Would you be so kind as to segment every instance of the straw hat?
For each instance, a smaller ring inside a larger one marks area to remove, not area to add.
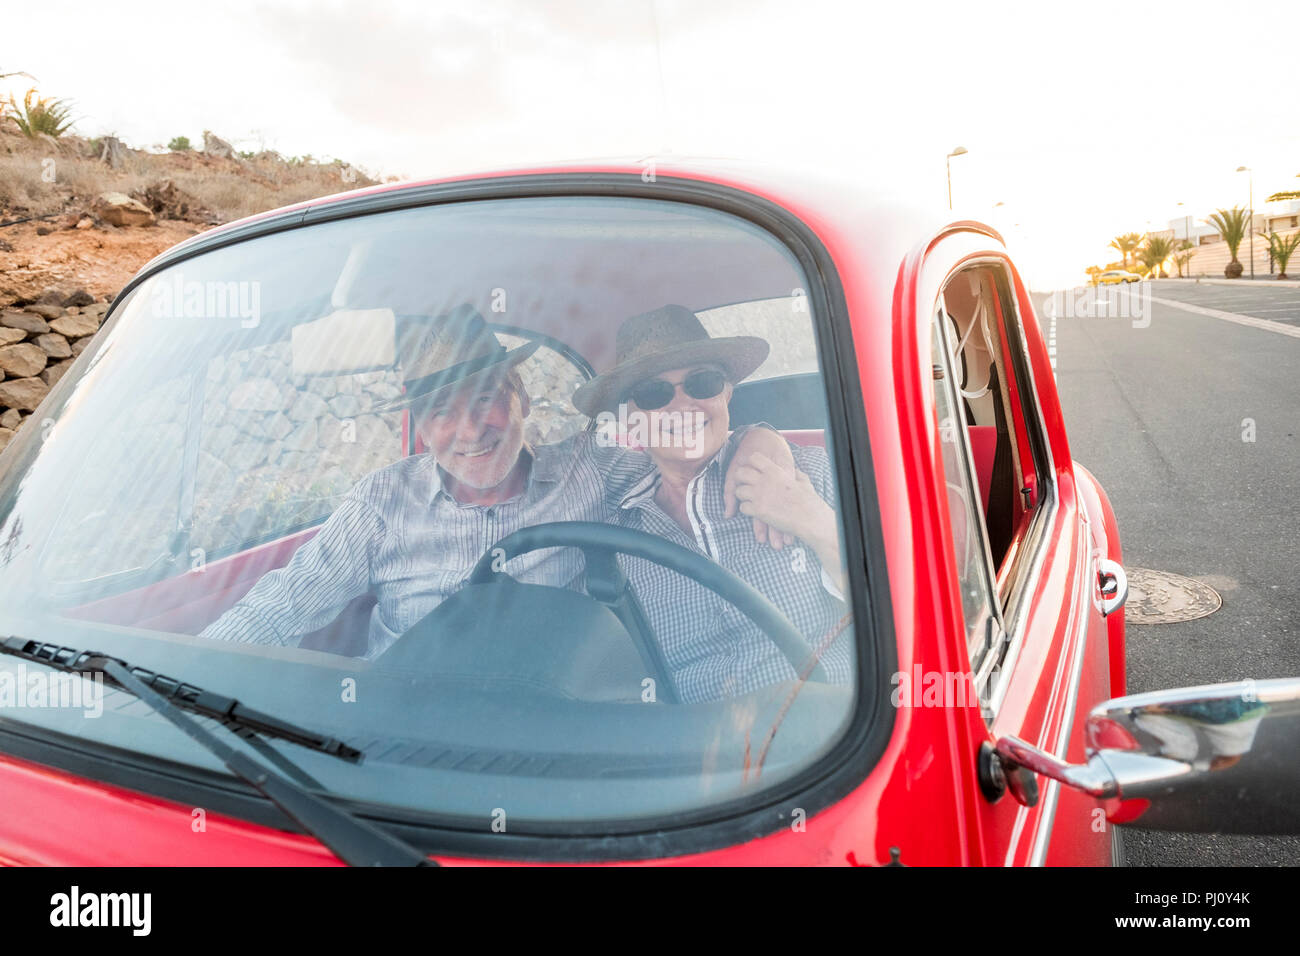
[[[404,394],[374,407],[377,412],[393,411],[429,402],[453,387],[473,381],[488,380],[494,376],[502,378],[513,368],[531,356],[540,346],[541,342],[531,342],[509,351],[488,328],[482,316],[469,305],[462,305],[437,319],[411,350],[415,358],[403,366]]]
[[[711,338],[697,316],[683,306],[669,304],[650,312],[628,318],[619,328],[616,339],[617,364],[614,368],[582,385],[573,396],[573,405],[591,418],[603,411],[613,411],[626,399],[628,391],[639,382],[668,370],[706,363],[718,364],[727,370],[729,379],[734,385],[752,374],[767,357],[771,347],[764,339],[751,336]]]

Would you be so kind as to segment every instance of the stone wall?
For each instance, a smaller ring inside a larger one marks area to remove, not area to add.
[[[206,360],[194,369],[174,369],[143,381],[128,406],[114,412],[111,429],[86,444],[82,469],[68,487],[68,503],[62,526],[67,547],[50,556],[47,571],[60,582],[85,580],[146,564],[174,547],[186,438],[191,422],[191,370],[204,373],[190,535],[179,558],[184,564],[317,522],[332,513],[359,479],[403,457],[403,412],[382,410],[381,404],[401,394],[402,380],[398,369],[304,377],[294,374],[291,342],[282,341],[229,352]],[[544,348],[519,368],[533,400],[525,435],[535,444],[558,441],[584,427],[587,421],[567,401],[582,375],[561,356]]]
[[[0,451],[4,448],[52,387],[62,376],[98,330],[109,307],[109,301],[97,301],[83,290],[66,297],[48,294],[30,305],[6,307],[0,314]]]

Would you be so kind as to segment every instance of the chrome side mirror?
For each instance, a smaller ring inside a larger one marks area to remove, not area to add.
[[[995,751],[1006,769],[1024,768],[1101,799],[1113,823],[1134,823],[1148,829],[1249,834],[1300,834],[1300,677],[1203,686],[1128,696],[1107,701],[1093,709],[1086,723],[1088,763],[1071,765],[1012,735],[999,740]]]

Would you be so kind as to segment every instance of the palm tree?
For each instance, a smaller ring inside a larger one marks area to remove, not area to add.
[[[1188,266],[1195,253],[1194,251],[1196,247],[1195,243],[1185,239],[1181,241],[1174,255],[1174,260],[1178,270],[1179,277],[1182,277],[1184,268]]]
[[[1172,254],[1174,250],[1174,241],[1172,237],[1160,236],[1147,236],[1145,243],[1139,252],[1138,257],[1144,266],[1157,278],[1161,276],[1161,266]]]
[[[1085,271],[1089,278],[1090,285],[1096,286],[1098,277],[1104,270],[1099,266],[1093,265],[1086,268]]]
[[[1300,245],[1300,230],[1289,237],[1284,238],[1275,232],[1269,232],[1268,239],[1270,252],[1273,258],[1277,261],[1279,269],[1278,280],[1284,280],[1288,278],[1286,272],[1288,261]]]
[[[1239,278],[1244,270],[1236,255],[1240,245],[1247,235],[1250,227],[1250,215],[1249,210],[1235,206],[1230,209],[1218,209],[1208,217],[1210,222],[1217,230],[1227,244],[1231,255],[1231,260],[1225,268],[1225,278]]]
[[[1134,252],[1142,242],[1143,236],[1139,233],[1129,233],[1116,236],[1108,246],[1121,252],[1124,268],[1128,267],[1129,254]]]
[[[1267,197],[1266,202],[1294,200],[1300,199],[1300,190],[1288,190],[1275,193]],[[1300,174],[1297,174],[1297,178],[1300,178]]]

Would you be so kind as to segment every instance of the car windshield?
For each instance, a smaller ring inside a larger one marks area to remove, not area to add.
[[[845,537],[809,277],[775,236],[738,216],[684,203],[608,196],[481,200],[385,211],[266,233],[181,259],[132,288],[82,360],[0,458],[0,633],[105,652],[341,739],[366,754],[357,766],[270,740],[331,794],[468,829],[642,825],[647,820],[742,804],[812,767],[843,735],[856,704],[859,645],[840,547]],[[220,765],[137,700],[108,688],[98,703],[33,698],[38,666],[0,657],[0,720],[73,737],[75,746],[221,774]],[[729,515],[723,482],[737,468],[742,510]],[[578,521],[576,546],[549,524]],[[754,592],[778,613],[755,612]],[[670,567],[682,551],[697,563]]]

